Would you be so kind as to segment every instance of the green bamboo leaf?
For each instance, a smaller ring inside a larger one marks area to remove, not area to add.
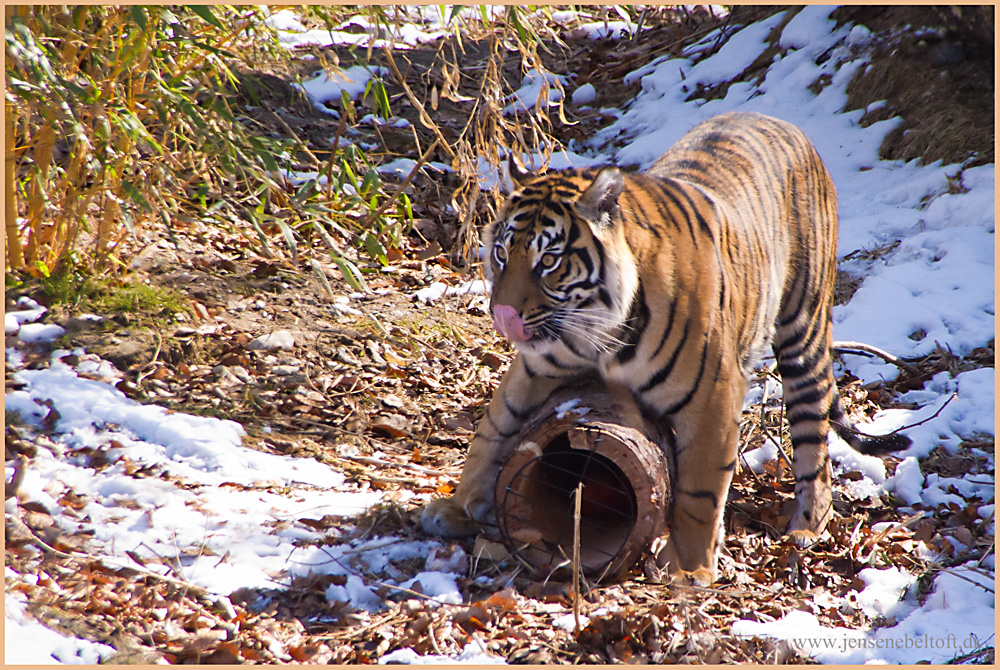
[[[331,256],[334,262],[338,267],[348,284],[357,291],[367,293],[371,292],[360,270],[354,263],[335,253],[331,252]]]
[[[370,190],[373,188],[377,190],[380,185],[380,181],[378,173],[373,167],[366,174],[359,190],[359,196],[366,197]]]
[[[508,19],[514,27],[520,39],[523,43],[527,43],[530,41],[526,30],[520,20],[520,16],[519,7],[511,5],[507,9],[507,15]]]
[[[269,149],[259,138],[252,136],[248,136],[247,140],[254,151],[255,156],[261,159],[266,169],[271,172],[276,172],[280,171],[280,167]]]
[[[257,234],[266,257],[273,257],[273,252],[271,252],[266,236],[263,230],[257,213],[246,207],[241,207],[242,212]]]
[[[376,103],[376,108],[382,117],[386,119],[391,118],[391,110],[388,95],[383,81],[379,78],[373,78],[372,80]]]
[[[369,257],[379,262],[383,267],[388,265],[387,252],[384,246],[376,236],[369,231],[364,238],[364,245]]]
[[[173,229],[170,215],[166,209],[160,209],[159,211],[161,219],[164,223],[167,230],[168,237],[175,247],[175,250],[180,251],[178,240]]]
[[[191,44],[216,55],[225,56],[231,58],[235,58],[238,56],[233,52],[227,51],[198,40],[188,40]],[[215,65],[220,65],[216,63]]]
[[[199,203],[204,210],[207,206],[208,184],[204,182],[200,184],[195,193],[195,197],[197,198]]]
[[[348,179],[348,180],[354,189],[356,193],[360,193],[361,190],[358,182],[354,172],[345,160],[343,163],[343,173]]]
[[[297,266],[298,262],[298,255],[297,244],[291,227],[281,218],[276,218],[275,221],[279,227],[292,253],[292,263]]]
[[[126,179],[121,181],[121,187],[130,199],[145,211],[151,213],[155,211],[149,202],[145,197],[131,182]]]
[[[293,202],[299,205],[303,205],[318,192],[318,185],[316,179],[308,179],[298,187],[295,194],[291,199]]]
[[[413,220],[413,215],[412,208],[410,199],[406,193],[400,194],[400,199],[404,207],[405,212],[405,216],[407,220]]]
[[[225,30],[225,28],[212,11],[210,6],[204,5],[189,5],[190,10],[213,26],[221,30]]]
[[[130,8],[132,20],[139,26],[142,31],[146,30],[148,22],[146,11],[143,7],[136,5],[132,5]]]
[[[33,261],[33,266],[37,272],[47,279],[51,277],[51,272],[48,266],[44,262],[40,260]]]

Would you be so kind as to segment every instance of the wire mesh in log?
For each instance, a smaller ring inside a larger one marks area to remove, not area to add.
[[[654,539],[664,532],[671,502],[670,471],[673,461],[670,425],[645,419],[625,393],[616,399],[595,382],[581,388],[559,392],[527,421],[519,436],[517,448],[500,471],[496,487],[497,520],[506,547],[539,578],[569,578],[574,540],[574,498],[578,485],[582,484],[579,534],[581,569],[592,579],[613,579],[632,566]]]

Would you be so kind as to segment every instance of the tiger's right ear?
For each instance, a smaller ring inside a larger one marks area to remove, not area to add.
[[[505,179],[503,180],[504,185],[507,189],[508,194],[521,188],[524,183],[532,176],[531,172],[524,169],[519,166],[514,156],[514,152],[512,150],[508,155]]]
[[[609,225],[617,214],[619,207],[618,200],[624,188],[624,181],[622,173],[617,167],[609,167],[602,168],[590,185],[579,198],[577,205],[579,212],[595,223],[602,226]]]

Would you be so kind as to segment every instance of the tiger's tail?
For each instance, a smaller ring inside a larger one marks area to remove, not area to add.
[[[829,422],[835,433],[856,451],[868,455],[882,455],[907,449],[913,443],[910,438],[899,433],[890,433],[886,435],[868,435],[857,430],[845,414],[839,394],[834,394],[829,412]]]

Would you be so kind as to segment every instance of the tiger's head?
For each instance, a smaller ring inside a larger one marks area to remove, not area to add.
[[[485,274],[492,281],[491,310],[497,332],[511,340],[522,353],[549,354],[561,343],[574,352],[591,358],[620,344],[618,337],[631,305],[638,283],[635,263],[625,239],[619,201],[625,185],[622,173],[615,167],[555,171],[540,175],[520,171],[511,159],[509,173],[513,188],[496,221],[487,229],[484,238],[486,253]]]

